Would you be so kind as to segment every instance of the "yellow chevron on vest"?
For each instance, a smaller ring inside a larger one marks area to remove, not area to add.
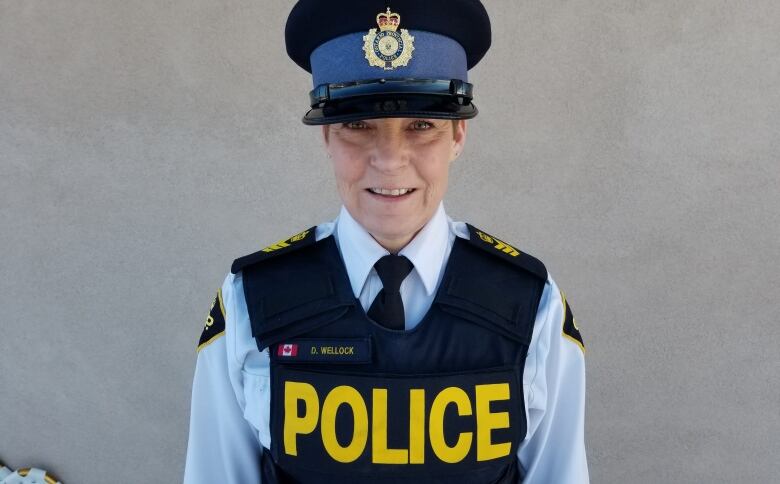
[[[511,256],[516,257],[520,255],[519,251],[510,245],[500,240],[481,231],[476,231],[481,240],[489,244],[493,245],[494,248],[503,252]]]
[[[309,229],[285,239],[283,239],[262,249],[262,252],[271,252],[282,249],[288,247],[292,244],[299,241],[304,239],[308,235]]]

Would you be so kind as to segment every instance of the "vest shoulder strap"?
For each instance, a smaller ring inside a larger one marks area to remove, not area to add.
[[[486,251],[511,263],[533,274],[546,281],[548,276],[547,270],[544,264],[538,259],[526,253],[520,251],[511,245],[467,223],[466,225],[468,229],[470,238],[468,242],[472,245]]]
[[[247,267],[268,259],[300,249],[314,244],[316,240],[315,235],[315,226],[272,244],[254,253],[239,258],[234,261],[231,267],[231,272],[235,274]]]
[[[252,254],[233,268],[242,272],[244,294],[253,335],[261,352],[267,347],[284,340],[329,324],[344,314],[357,303],[344,270],[335,240],[332,234],[316,242],[313,227],[297,241],[284,240],[288,245],[267,253]],[[278,252],[286,255],[272,255]]]

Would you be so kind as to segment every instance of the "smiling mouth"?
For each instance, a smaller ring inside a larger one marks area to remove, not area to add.
[[[417,189],[413,188],[395,188],[391,189],[375,188],[369,188],[365,190],[375,194],[384,196],[397,197],[412,193]]]

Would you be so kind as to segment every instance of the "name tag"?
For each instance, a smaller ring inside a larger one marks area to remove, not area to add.
[[[271,355],[274,360],[285,363],[326,363],[331,364],[335,363],[356,364],[371,362],[371,341],[367,338],[349,339],[319,338],[317,339],[295,339],[281,343],[272,348]]]

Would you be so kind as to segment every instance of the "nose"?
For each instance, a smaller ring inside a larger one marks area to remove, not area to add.
[[[378,170],[385,173],[391,174],[398,171],[409,163],[409,155],[407,147],[402,134],[395,132],[386,132],[377,133],[371,158],[371,165]]]

